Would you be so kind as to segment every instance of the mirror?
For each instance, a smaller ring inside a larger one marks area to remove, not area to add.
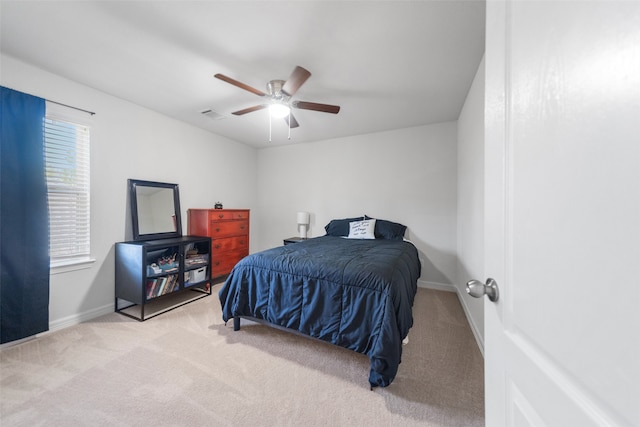
[[[182,236],[181,216],[178,185],[175,184],[129,179],[129,188],[131,207],[133,235],[133,240],[149,240]]]

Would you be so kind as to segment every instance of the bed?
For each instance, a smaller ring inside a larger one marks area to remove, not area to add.
[[[326,227],[327,235],[292,244],[274,248],[247,256],[235,266],[219,292],[224,323],[233,318],[235,331],[240,328],[240,318],[246,318],[293,331],[365,354],[370,360],[370,387],[387,386],[395,379],[401,359],[402,343],[413,323],[412,309],[421,267],[417,250],[413,244],[403,239],[405,226],[385,220],[376,220],[365,216],[331,221]]]

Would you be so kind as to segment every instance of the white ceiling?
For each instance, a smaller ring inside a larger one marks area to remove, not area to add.
[[[221,135],[257,147],[319,140],[456,120],[484,52],[485,2],[481,0],[363,1],[20,1],[0,0],[1,52],[65,77]],[[262,103],[262,98],[213,77],[218,72],[266,92],[266,82],[275,79],[286,80],[297,64],[313,73],[293,99],[342,106],[338,115],[304,110],[293,110],[300,127],[291,130],[291,141],[287,141],[287,124],[281,119],[273,121],[273,141],[269,144],[269,121],[267,109],[236,117],[231,112]],[[225,118],[213,121],[199,112],[210,108]]]

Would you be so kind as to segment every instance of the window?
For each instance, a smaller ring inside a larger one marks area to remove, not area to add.
[[[44,121],[45,172],[48,190],[49,218],[49,240],[50,266],[54,267],[90,261],[90,128],[86,125],[58,119],[49,114],[49,106],[47,106],[47,116]]]

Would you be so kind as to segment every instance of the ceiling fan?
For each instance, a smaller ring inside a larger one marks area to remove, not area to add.
[[[215,74],[215,77],[228,83],[255,94],[268,99],[266,103],[246,108],[232,113],[235,115],[241,115],[260,110],[268,107],[272,116],[284,118],[291,129],[300,126],[291,112],[291,108],[310,110],[336,114],[340,111],[339,106],[302,101],[292,100],[293,96],[312,74],[301,66],[296,66],[288,80],[272,80],[267,83],[267,93],[263,92],[250,86],[226,76],[222,74]]]

